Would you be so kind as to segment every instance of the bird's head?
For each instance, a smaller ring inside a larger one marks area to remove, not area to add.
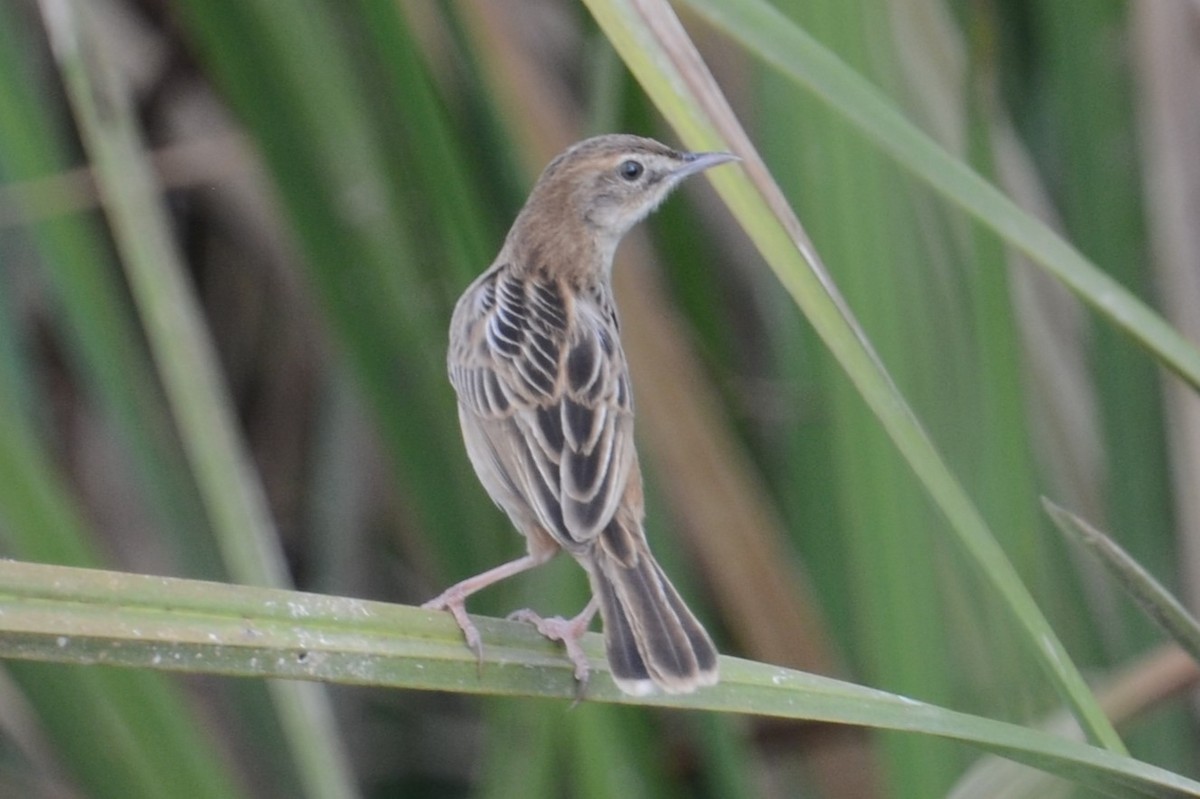
[[[711,167],[738,159],[731,154],[722,152],[694,153],[676,151],[655,140],[626,134],[610,134],[587,139],[576,144],[555,158],[545,169],[532,191],[523,215],[526,229],[534,226],[536,238],[570,236],[591,238],[602,254],[609,258],[622,236],[634,225],[656,208],[685,178]]]

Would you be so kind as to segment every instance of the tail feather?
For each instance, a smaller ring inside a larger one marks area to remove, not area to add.
[[[714,684],[717,680],[717,652],[709,636],[684,603],[643,542],[636,539],[633,548],[607,546],[603,533],[597,543],[590,571],[594,594],[599,598],[609,664],[616,682],[627,694],[644,695],[658,688],[669,693],[688,693],[701,686]]]
[[[666,597],[688,639],[695,662],[701,674],[711,674],[711,682],[702,684],[715,684],[718,672],[718,653],[708,633],[690,611],[655,562],[655,568],[663,583]]]
[[[645,661],[638,649],[635,636],[628,617],[617,598],[613,583],[608,578],[592,573],[593,594],[598,597],[605,639],[607,661],[615,682],[626,693],[637,696],[642,696],[652,693],[655,685]]]

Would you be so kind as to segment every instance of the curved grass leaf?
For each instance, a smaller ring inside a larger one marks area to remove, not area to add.
[[[569,699],[575,696],[572,663],[528,625],[485,618],[475,619],[485,639],[485,662],[478,663],[448,614],[355,599],[260,588],[7,561],[0,564],[0,657],[78,664],[94,664],[249,677],[271,677],[466,693]],[[1200,784],[1130,758],[1027,728],[970,715],[832,679],[728,657],[722,659],[723,678],[719,686],[687,696],[626,697],[615,688],[603,660],[601,636],[590,634],[584,642],[594,667],[586,701],[697,709],[856,725],[932,735],[964,742],[1114,796],[1200,797]]]
[[[763,0],[688,0],[688,4],[718,28],[743,44],[747,50],[822,99],[897,162],[1066,285],[1105,318],[1146,348],[1152,355],[1194,387],[1200,389],[1200,350],[1124,287],[1092,263],[1044,223],[1024,212],[1009,198],[906,119],[881,92]]]

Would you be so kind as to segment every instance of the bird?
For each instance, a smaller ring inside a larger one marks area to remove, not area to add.
[[[644,530],[643,481],[634,442],[633,395],[611,283],[614,254],[624,234],[654,210],[687,177],[738,158],[726,152],[680,152],[648,137],[611,133],[579,141],[552,160],[535,183],[493,263],[467,287],[453,310],[447,361],[467,453],[483,487],[526,540],[526,555],[455,584],[422,607],[450,612],[482,664],[482,639],[465,611],[465,599],[489,585],[542,564],[564,550],[586,571],[593,596],[577,616],[544,618],[527,609],[509,616],[533,623],[543,635],[564,645],[580,691],[586,689],[591,669],[580,642],[598,610],[601,619],[610,674],[620,691],[636,696],[689,693],[718,681],[718,654],[712,640],[652,556]]]

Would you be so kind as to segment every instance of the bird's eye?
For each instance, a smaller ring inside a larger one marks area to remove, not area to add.
[[[630,182],[637,180],[643,174],[644,168],[640,162],[635,160],[626,160],[620,164],[618,171],[621,177]]]

